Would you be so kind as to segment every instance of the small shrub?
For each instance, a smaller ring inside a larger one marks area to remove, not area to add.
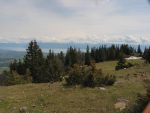
[[[132,67],[133,66],[135,66],[133,64],[129,62],[127,63],[125,59],[123,60],[124,59],[120,59],[117,64],[115,68],[117,70],[119,70]]]
[[[116,79],[117,78],[113,75],[108,75],[104,76],[104,85],[113,85],[115,83]]]
[[[105,86],[103,85],[108,86],[109,86],[114,84],[116,80],[116,77],[112,75],[101,75],[103,76],[98,76],[95,78],[95,82],[96,86]]]
[[[94,77],[92,73],[85,75],[84,80],[83,78],[82,86],[87,87],[94,87],[95,86]]]
[[[84,87],[90,87],[108,85],[113,85],[116,80],[116,77],[112,75],[103,75],[103,74],[101,69],[97,70],[92,68],[94,67],[88,66],[83,66],[75,65],[68,73],[68,77],[64,80],[66,80],[66,85],[70,86],[75,85],[82,85]]]
[[[7,71],[5,71],[1,74],[0,75],[0,82],[1,80],[0,85],[5,86],[7,86],[19,84],[23,84],[31,82],[31,77],[27,76],[19,75],[19,74],[15,72],[11,72],[11,73]]]
[[[79,67],[76,65],[77,66],[73,66],[75,67],[71,69],[70,70],[68,73],[68,77],[66,79],[66,85],[78,85],[82,83],[83,76],[82,75],[82,70],[79,68],[81,67]]]
[[[127,62],[127,68],[133,67],[134,65],[133,64],[129,62],[128,64]]]

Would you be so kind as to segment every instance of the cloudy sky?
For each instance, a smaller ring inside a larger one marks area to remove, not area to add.
[[[0,0],[0,42],[25,42],[29,41],[33,39],[37,39],[38,41],[47,42],[68,42],[72,41],[77,42],[89,42],[93,43],[102,42],[118,42],[139,43],[150,42],[150,5],[147,0]]]

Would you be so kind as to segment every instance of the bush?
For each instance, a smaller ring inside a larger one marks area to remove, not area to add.
[[[133,67],[134,65],[133,64],[129,62],[128,64],[127,62],[127,68]]]
[[[76,65],[69,71],[68,76],[66,79],[66,85],[70,85],[68,86],[75,85],[82,85],[84,87],[92,87],[96,86],[113,85],[116,80],[116,77],[112,75],[103,75],[102,71],[101,69],[97,70],[92,68],[94,67],[88,66],[82,66]]]
[[[104,76],[104,80],[103,78],[104,83],[102,84],[107,85],[110,86],[108,85],[113,85],[115,83],[116,79],[117,78],[113,75],[108,75]]]
[[[115,68],[117,70],[119,70],[132,67],[133,66],[135,66],[133,64],[129,62],[127,63],[125,59],[123,59],[123,58],[119,60]]]
[[[18,74],[15,72],[11,72],[11,73],[7,71],[5,71],[1,74],[0,75],[0,82],[1,80],[0,85],[5,86],[7,86],[19,84],[23,84],[31,82],[31,77],[27,76],[29,77],[25,76],[23,76]]]
[[[95,86],[94,77],[92,73],[85,75],[84,80],[83,78],[82,86],[87,87],[94,87]]]
[[[114,84],[116,80],[116,77],[112,75],[101,75],[103,76],[99,76],[95,77],[95,82],[96,86],[109,86]]]
[[[69,85],[81,85],[85,87],[94,87],[94,76],[92,71],[92,67],[90,66],[86,66],[74,65],[73,68],[72,67],[68,73],[68,77],[66,79],[66,84]]]
[[[82,83],[83,76],[81,75],[83,75],[82,71],[80,67],[76,65],[75,67],[74,65],[73,69],[72,67],[68,73],[68,77],[66,77],[66,85],[70,85],[68,86],[73,85],[78,85]]]

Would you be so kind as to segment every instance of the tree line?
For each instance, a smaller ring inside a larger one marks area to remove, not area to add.
[[[34,40],[30,42],[28,48],[26,49],[26,53],[23,59],[21,60],[14,60],[10,65],[10,71],[11,73],[15,71],[16,72],[21,75],[26,76],[28,72],[32,78],[32,82],[36,83],[45,82],[52,82],[59,81],[75,64],[77,64],[81,66],[85,65],[89,66],[93,63],[95,63],[112,60],[118,60],[120,57],[120,55],[128,56],[135,55],[139,55],[139,56],[143,54],[139,46],[137,50],[134,48],[126,44],[118,45],[113,45],[108,47],[104,45],[97,47],[99,48],[94,47],[90,49],[88,45],[85,52],[84,52],[79,49],[73,48],[74,47],[69,47],[66,52],[66,53],[61,52],[56,54],[56,53],[53,52],[55,51],[49,50],[48,56],[47,54],[46,58],[43,54],[42,49],[41,49],[36,41],[37,40]]]

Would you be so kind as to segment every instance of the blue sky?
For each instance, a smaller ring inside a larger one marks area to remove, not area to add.
[[[116,42],[141,43],[145,43],[150,42],[150,5],[147,0],[0,0],[0,42],[27,42],[33,39],[37,39],[38,41],[45,42],[88,42],[92,43],[105,42]]]

